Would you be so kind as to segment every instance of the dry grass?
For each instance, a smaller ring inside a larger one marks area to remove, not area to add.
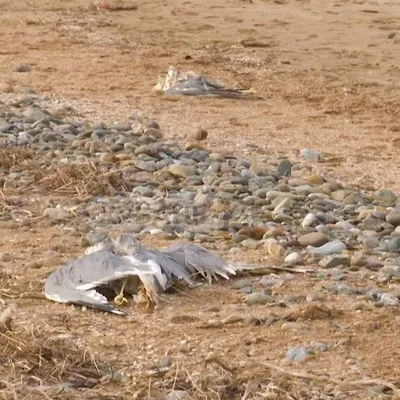
[[[15,166],[23,164],[27,160],[31,160],[34,153],[32,149],[24,147],[11,147],[5,148],[0,150],[0,169],[7,170]]]
[[[134,3],[130,3],[119,1],[112,1],[98,0],[97,0],[90,2],[89,9],[101,10],[112,11],[132,11],[137,10],[138,6]]]
[[[100,194],[111,195],[115,194],[119,190],[127,190],[124,184],[121,172],[113,171],[105,173],[98,167],[92,163],[86,164],[77,164],[55,165],[41,168],[35,171],[34,178],[41,188],[47,191],[52,191],[72,194],[76,194],[80,196],[87,195],[96,195]]]
[[[133,399],[149,399],[165,400],[171,391],[183,391],[187,393],[185,399],[208,400],[251,400],[268,399],[273,400],[302,399],[306,400],[327,399],[374,399],[379,398],[378,393],[396,396],[400,393],[394,384],[380,380],[368,379],[352,380],[296,371],[289,367],[283,368],[267,362],[238,361],[232,366],[211,353],[204,361],[190,366],[175,365],[166,372],[156,370],[137,378],[126,386],[126,390],[141,387],[133,393]]]
[[[61,333],[42,321],[29,322],[19,312],[12,308],[7,308],[0,313],[0,398],[9,399],[43,399],[62,398],[81,398],[75,388],[91,388],[100,383],[100,379],[109,373],[109,369],[95,358],[90,349],[85,346],[81,341],[70,334]]]

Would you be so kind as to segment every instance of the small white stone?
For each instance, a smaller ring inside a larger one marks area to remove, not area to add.
[[[306,215],[301,224],[302,229],[310,227],[314,225],[318,222],[318,219],[315,214],[311,213],[310,213]]]
[[[285,257],[284,264],[288,266],[294,266],[298,264],[302,261],[302,258],[299,252],[293,252],[291,253]]]

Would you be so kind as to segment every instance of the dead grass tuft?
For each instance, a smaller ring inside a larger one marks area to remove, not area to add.
[[[100,383],[100,379],[109,372],[105,366],[95,358],[90,349],[70,334],[61,333],[43,322],[22,321],[22,316],[14,309],[12,313],[7,309],[2,312],[2,319],[7,321],[0,333],[0,391],[4,399],[20,399],[46,399],[58,397],[62,393],[62,399],[72,398],[77,399],[81,398],[78,391],[73,390],[77,388],[91,388]],[[71,390],[75,391],[73,396],[69,397]]]
[[[35,181],[45,190],[80,195],[78,196],[103,194],[108,195],[114,195],[119,190],[127,190],[122,176],[122,172],[118,171],[113,171],[105,173],[95,164],[91,163],[89,164],[76,164],[54,165],[47,167],[38,169],[34,174]]]
[[[17,165],[21,165],[24,161],[32,159],[34,153],[32,149],[23,147],[11,147],[5,148],[0,150],[0,169],[8,170],[13,167]]]
[[[283,368],[267,362],[247,361],[241,360],[234,365],[230,365],[211,353],[204,361],[190,366],[176,365],[167,372],[153,371],[134,380],[134,388],[139,388],[133,395],[132,399],[159,399],[178,398],[214,400],[256,400],[263,399],[276,400],[299,399],[309,400],[322,399],[375,399],[378,392],[394,395],[398,395],[398,389],[394,384],[380,380],[370,379],[357,380],[334,378],[328,376],[296,371],[292,367]],[[178,397],[185,391],[187,397]],[[125,389],[132,389],[129,383]]]

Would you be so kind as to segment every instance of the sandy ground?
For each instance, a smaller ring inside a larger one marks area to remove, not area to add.
[[[315,169],[362,188],[389,187],[400,193],[400,98],[399,91],[400,61],[400,6],[396,1],[254,0],[139,1],[137,10],[112,12],[90,8],[87,0],[18,1],[2,0],[0,4],[1,43],[0,54],[0,100],[20,97],[30,89],[50,97],[57,103],[70,103],[84,117],[93,121],[120,121],[137,111],[157,121],[167,137],[186,138],[200,126],[209,132],[208,146],[222,151],[226,149],[252,158],[260,154],[286,156],[296,161],[302,148],[307,147],[320,152],[329,162],[316,164]],[[23,288],[39,294],[43,280],[51,269],[81,252],[78,239],[54,227],[40,225],[0,231],[0,251],[13,254],[13,260],[3,264],[16,275],[7,288],[6,304],[17,304],[22,320],[34,319],[88,345],[96,355],[129,374],[156,363],[167,352],[183,370],[191,371],[212,352],[234,366],[252,357],[280,364],[289,347],[306,345],[313,341],[326,341],[331,349],[296,369],[325,374],[340,379],[351,375],[358,379],[367,377],[391,380],[398,379],[399,341],[397,332],[400,314],[396,310],[374,309],[360,313],[350,310],[352,298],[335,299],[335,307],[345,310],[343,315],[333,319],[300,322],[294,327],[283,330],[279,323],[270,327],[235,324],[214,329],[203,329],[202,324],[245,312],[261,317],[270,313],[283,314],[280,308],[243,307],[241,297],[225,284],[170,297],[161,309],[150,315],[133,311],[133,320],[121,321],[116,318],[31,299],[14,299]],[[254,88],[263,99],[251,101],[220,100],[178,97],[167,99],[152,92],[159,73],[165,73],[170,65],[208,75],[227,84]],[[131,399],[136,388],[131,384],[115,384],[79,392],[85,398]],[[317,277],[299,278],[276,291],[305,295],[319,284]],[[232,387],[231,391],[217,397],[207,392],[195,398],[240,398]],[[31,207],[43,208],[44,198],[21,197]],[[246,251],[240,260],[261,261],[265,254]],[[25,73],[14,72],[14,66],[22,63],[31,65],[32,71]],[[347,394],[345,398],[366,398],[366,394]],[[149,392],[140,398],[157,398]],[[313,397],[292,394],[297,399]],[[148,386],[161,378],[153,377]]]

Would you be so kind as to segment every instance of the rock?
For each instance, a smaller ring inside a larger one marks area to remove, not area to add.
[[[69,212],[66,211],[61,208],[57,207],[55,208],[47,208],[44,210],[42,215],[46,217],[48,217],[55,220],[64,220],[70,217],[70,216]]]
[[[14,88],[11,84],[7,83],[0,83],[0,93],[10,93],[14,92]]]
[[[238,281],[237,281],[232,284],[232,289],[238,290],[243,288],[246,287],[252,287],[253,285],[251,281],[247,279],[243,279]]]
[[[323,245],[328,242],[329,239],[328,236],[322,233],[318,232],[314,232],[312,233],[306,234],[299,237],[298,240],[301,246],[305,247],[308,246],[314,246],[318,247]]]
[[[300,151],[300,154],[305,160],[310,161],[316,161],[320,159],[321,158],[320,154],[312,151],[313,150],[307,149],[305,148]]]
[[[35,261],[30,261],[26,264],[25,265],[27,269],[38,269],[42,268],[42,264],[38,261],[37,260]]]
[[[356,289],[353,287],[345,283],[340,283],[337,287],[337,294],[340,295],[348,295],[356,293]]]
[[[273,214],[277,214],[282,213],[286,210],[290,210],[293,206],[293,200],[289,198],[284,198],[283,200],[279,201],[278,205],[274,208],[273,213]]]
[[[189,400],[190,398],[189,394],[187,391],[181,390],[171,390],[173,391],[169,392],[166,398],[166,400]]]
[[[284,280],[273,274],[269,274],[271,275],[266,275],[261,278],[260,280],[260,284],[263,286],[270,287],[281,286],[284,282]]]
[[[205,140],[208,136],[208,132],[205,130],[201,128],[198,128],[194,134],[193,137],[194,140],[201,141]]]
[[[123,132],[130,131],[132,128],[132,124],[127,122],[120,122],[112,125],[111,129],[119,132]]]
[[[241,246],[254,250],[258,249],[261,245],[261,242],[253,239],[248,238],[240,242],[241,244]]]
[[[196,174],[196,168],[194,167],[188,166],[181,164],[174,164],[170,166],[168,170],[172,175],[185,178],[189,177]]]
[[[266,249],[269,256],[274,259],[278,260],[284,257],[285,249],[279,244],[274,241],[270,241],[265,244]],[[273,239],[268,239],[271,240]]]
[[[308,228],[314,226],[318,224],[318,219],[316,215],[312,213],[310,213],[306,215],[301,224],[301,226],[303,229]]]
[[[307,359],[311,354],[306,348],[298,348],[294,347],[296,348],[292,348],[287,352],[286,356],[286,360],[288,361],[297,362],[301,362]]]
[[[359,253],[354,253],[351,257],[350,263],[352,266],[361,267],[365,266],[367,263],[364,257],[363,253],[357,252]]]
[[[329,347],[327,343],[321,342],[315,342],[310,345],[310,349],[315,353],[322,353],[328,351]]]
[[[399,236],[391,239],[387,242],[386,241],[387,246],[387,250],[390,252],[392,252],[396,253],[400,251],[400,238]]]
[[[381,301],[383,305],[388,306],[395,306],[399,304],[399,300],[397,297],[390,293],[384,293],[381,297],[380,301]]]
[[[156,161],[146,161],[138,159],[135,162],[135,166],[139,169],[143,171],[150,172],[155,172],[157,169],[155,162]]]
[[[45,118],[48,116],[45,114],[37,107],[32,106],[25,109],[22,114],[26,119],[28,122],[32,122],[32,123]]]
[[[257,240],[261,240],[266,232],[268,230],[264,227],[247,227],[240,229],[237,233],[237,235],[239,235],[247,237],[251,239]]]
[[[383,267],[382,266],[381,273],[382,273],[386,275],[389,279],[393,277],[399,278],[400,280],[400,265],[387,265]]]
[[[373,198],[378,201],[381,202],[388,204],[392,204],[396,202],[397,201],[397,197],[391,190],[385,189],[379,189],[373,193]]]
[[[283,177],[290,177],[293,165],[289,160],[284,160],[280,162],[280,163],[277,170],[278,174]]]
[[[246,296],[245,301],[245,302],[248,306],[255,305],[263,305],[271,303],[275,302],[274,301],[273,297],[269,295],[259,292],[255,292]]]
[[[32,69],[29,65],[25,64],[18,64],[14,66],[14,71],[16,72],[23,73],[30,72]]]
[[[11,220],[3,221],[0,220],[0,229],[14,229],[18,228],[19,224],[15,221]]]
[[[350,257],[346,255],[342,255],[336,254],[338,255],[328,255],[324,257],[323,258],[319,263],[320,266],[324,268],[334,268],[340,265],[347,266],[351,265],[350,264]]]
[[[9,253],[1,252],[0,255],[0,262],[9,262],[13,260],[13,256]]]
[[[172,357],[168,355],[166,355],[162,357],[159,363],[159,366],[162,368],[167,368],[171,366],[173,362]]]
[[[324,179],[319,175],[311,175],[307,178],[307,182],[314,185],[322,185],[324,183]]]
[[[342,242],[339,240],[335,240],[330,242],[329,242],[324,245],[319,247],[309,246],[307,248],[308,252],[311,254],[318,256],[332,254],[337,253],[341,253],[345,248],[346,250],[346,245]]]
[[[149,128],[145,130],[143,134],[146,135],[150,135],[156,138],[157,139],[161,139],[163,138],[163,134],[159,129],[153,128]]]
[[[396,227],[399,226],[400,226],[400,212],[391,212],[386,216],[385,220],[389,223]]]
[[[285,265],[291,267],[292,267],[301,263],[302,262],[302,258],[299,252],[293,252],[291,253],[285,257],[284,262]]]

